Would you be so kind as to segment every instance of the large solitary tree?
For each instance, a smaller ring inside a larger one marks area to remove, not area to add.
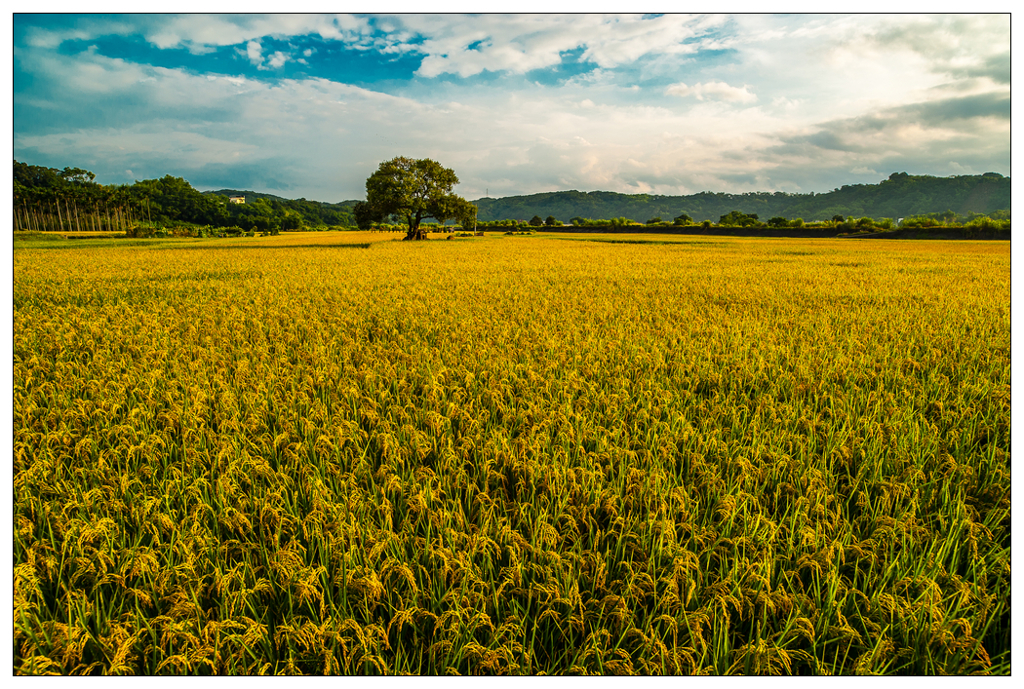
[[[379,169],[366,180],[367,200],[353,210],[360,227],[382,221],[386,216],[395,215],[402,217],[408,225],[406,239],[424,239],[427,233],[419,227],[424,218],[432,218],[442,223],[450,219],[456,219],[465,222],[475,218],[477,208],[451,190],[460,182],[453,170],[444,167],[434,160],[398,157],[380,164]]]

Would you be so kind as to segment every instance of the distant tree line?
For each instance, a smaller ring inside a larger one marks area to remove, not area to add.
[[[125,185],[98,185],[92,172],[77,167],[49,168],[14,161],[14,229],[44,231],[121,231],[133,236],[188,234],[192,236],[356,227],[420,234],[420,217],[444,217],[443,223],[422,223],[423,232],[452,231],[457,224],[473,230],[525,231],[568,224],[581,227],[684,226],[763,228],[837,228],[843,232],[861,232],[908,227],[971,227],[1008,230],[1010,222],[1010,179],[995,173],[944,178],[895,173],[877,185],[848,185],[824,194],[757,193],[731,194],[706,192],[678,197],[571,191],[479,200],[472,204],[446,190],[428,203],[429,211],[376,208],[367,202],[326,203],[301,199],[291,200],[257,192],[228,190],[199,192],[183,179],[169,175]],[[228,196],[245,196],[245,204],[228,203]]]
[[[192,228],[196,234],[211,231],[225,233],[258,232],[277,233],[281,231],[355,226],[352,210],[354,203],[330,204],[305,200],[288,200],[266,195],[255,195],[244,204],[228,203],[228,194],[199,192],[184,179],[168,175],[161,178],[138,181],[131,185],[103,185],[96,183],[94,173],[78,168],[66,167],[61,170],[14,161],[14,230],[41,231],[119,231],[134,236],[166,233],[169,228]]]
[[[956,228],[961,227],[991,230],[1010,230],[1010,215],[1008,211],[998,211],[989,215],[970,213],[962,215],[947,211],[916,215],[901,219],[861,217],[836,215],[822,221],[806,221],[802,218],[787,218],[783,216],[775,216],[762,221],[757,214],[748,214],[736,209],[719,217],[716,222],[706,220],[698,222],[684,212],[669,222],[656,217],[640,222],[624,217],[595,219],[576,217],[570,219],[569,225],[576,227],[599,228],[618,228],[631,227],[642,232],[643,228],[676,227],[767,229],[776,230],[786,228],[828,231],[841,234],[889,231],[901,228]],[[503,231],[507,233],[542,230],[546,228],[562,227],[566,224],[552,216],[543,219],[535,215],[530,220],[510,219],[477,222],[474,227],[463,227],[456,223],[421,223],[423,233],[451,233],[466,229],[481,231]],[[400,233],[407,232],[407,225],[399,222],[370,223],[365,228],[374,231]]]
[[[841,232],[868,232],[915,227],[968,227],[988,229],[1010,229],[1010,211],[997,211],[989,215],[974,213],[958,214],[950,210],[916,215],[905,218],[877,218],[834,215],[829,219],[809,222],[800,217],[792,218],[777,215],[762,221],[757,213],[746,213],[735,209],[718,217],[716,223],[710,220],[696,221],[688,213],[681,213],[670,222],[656,216],[642,223],[625,217],[595,219],[572,217],[569,224],[578,227],[670,227],[688,226],[768,229],[797,228],[837,230]],[[551,216],[542,221],[539,216],[534,216],[529,222],[513,221],[480,222],[480,227],[508,225],[533,226],[562,226],[562,222]]]

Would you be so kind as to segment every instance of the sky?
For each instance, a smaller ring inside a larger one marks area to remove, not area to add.
[[[1008,14],[724,14],[402,14],[391,15],[251,14],[14,14],[13,19],[13,158],[36,166],[86,168],[104,185],[172,175],[184,178],[199,190],[236,189],[330,202],[365,198],[365,179],[392,157],[431,158],[455,170],[461,182],[455,191],[469,199],[569,190],[682,195],[706,191],[739,193],[756,191],[825,192],[846,184],[877,183],[895,171],[940,176],[1010,171],[1010,20]]]

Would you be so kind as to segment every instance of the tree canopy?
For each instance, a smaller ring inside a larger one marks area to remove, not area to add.
[[[389,216],[399,216],[408,224],[407,239],[425,239],[426,232],[420,228],[423,219],[432,218],[442,223],[454,219],[465,225],[475,225],[476,207],[461,197],[453,193],[453,188],[460,182],[454,171],[430,159],[413,159],[402,156],[382,163],[366,182],[367,199],[353,209],[357,224],[364,228]]]

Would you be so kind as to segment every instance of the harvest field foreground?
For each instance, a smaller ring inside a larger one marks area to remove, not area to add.
[[[336,233],[225,240],[16,242],[13,258],[14,673],[653,673],[1010,673],[1010,242],[913,242],[657,237],[658,242],[614,243],[537,235],[404,243],[382,234]]]

